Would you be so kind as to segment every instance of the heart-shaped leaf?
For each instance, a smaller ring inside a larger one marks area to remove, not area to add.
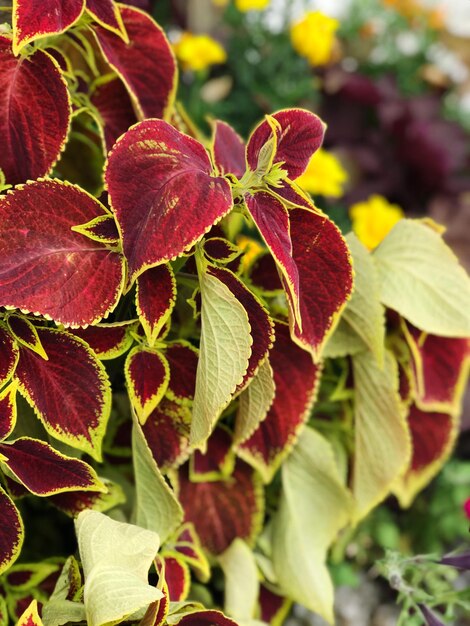
[[[189,441],[191,418],[191,412],[189,408],[164,398],[160,403],[151,413],[142,428],[147,444],[151,451],[152,455],[160,470],[164,473],[180,465],[187,460],[190,452]]]
[[[127,321],[107,324],[100,324],[82,329],[74,329],[69,332],[74,335],[84,340],[101,360],[113,359],[125,353],[133,343],[133,339],[130,331],[136,328],[137,321]]]
[[[144,424],[151,413],[157,406],[163,397],[168,386],[170,375],[169,365],[164,356],[156,350],[136,346],[127,356],[125,366],[125,376],[130,399],[133,406],[141,423]]]
[[[136,305],[138,314],[146,335],[149,345],[153,346],[161,330],[171,314],[176,301],[176,282],[173,271],[168,263],[149,269],[139,276],[137,280],[136,301]]]

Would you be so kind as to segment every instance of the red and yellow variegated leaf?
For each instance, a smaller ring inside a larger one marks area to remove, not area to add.
[[[177,79],[177,65],[170,45],[162,29],[149,15],[137,9],[119,5],[121,17],[129,39],[129,44],[104,28],[98,27],[95,31],[98,42],[106,60],[122,79],[142,119],[147,118],[162,118],[168,116],[173,106]]]
[[[7,325],[13,337],[22,345],[32,350],[47,360],[47,356],[40,342],[36,328],[34,326],[26,317],[17,315],[10,315],[7,319]]]
[[[113,215],[100,215],[86,224],[71,227],[73,231],[80,233],[93,240],[106,244],[114,245],[119,243],[119,234]]]
[[[71,107],[66,83],[56,61],[45,52],[38,50],[32,56],[15,58],[11,50],[11,39],[0,35],[0,135],[2,139],[2,149],[0,153],[0,168],[3,172],[8,183],[13,185],[48,174],[57,160],[64,145],[69,131]],[[32,2],[36,5],[42,5],[42,2]]]
[[[103,28],[112,32],[121,37],[126,43],[128,40],[126,30],[123,23],[118,5],[112,0],[86,0],[86,10]]]
[[[66,491],[80,490],[84,491],[91,490],[105,490],[104,486],[98,478],[94,470],[87,464],[81,460],[66,456],[56,451],[47,443],[27,437],[23,437],[13,441],[0,444],[0,461],[5,464],[14,476],[32,493],[39,496],[47,496]]]
[[[19,351],[16,343],[4,324],[0,324],[0,386],[2,386],[12,377],[18,361]]]
[[[114,359],[123,354],[129,349],[133,342],[133,338],[130,332],[135,329],[137,322],[133,320],[130,321],[98,324],[94,326],[89,326],[84,329],[75,329],[70,332],[74,335],[84,340],[95,353],[100,360]]]
[[[43,623],[39,615],[38,610],[38,604],[37,600],[33,600],[29,605],[24,612],[19,618],[16,626],[43,626]]]
[[[187,460],[190,452],[189,443],[189,438],[191,418],[191,413],[189,408],[164,398],[160,403],[151,413],[142,428],[145,438],[160,471],[165,472],[180,465]]]
[[[238,537],[244,539],[247,543],[252,544],[260,530],[264,512],[264,497],[263,488],[257,474],[245,463],[238,461],[231,477],[227,479],[214,482],[194,483],[190,481],[187,465],[180,469],[179,476],[179,499],[185,512],[185,520],[193,523],[204,547],[209,553],[220,554]]]
[[[137,346],[127,355],[125,366],[125,375],[129,396],[141,424],[145,424],[146,420],[162,399],[167,389],[170,376],[170,371],[168,363],[165,357],[158,351]]]
[[[19,390],[33,407],[50,435],[71,446],[83,450],[97,460],[101,460],[101,445],[110,413],[111,403],[110,383],[103,365],[83,340],[68,333],[52,329],[38,328],[39,338],[48,356],[47,361],[27,348],[22,348],[15,376],[19,382]]]
[[[49,500],[53,505],[70,517],[76,517],[82,510],[91,509],[104,512],[120,504],[123,504],[126,500],[124,493],[119,484],[104,479],[104,484],[107,490],[106,492],[96,490],[84,491],[76,490],[69,492],[64,492],[50,497]]]
[[[58,573],[60,566],[58,563],[51,563],[44,562],[40,563],[32,563],[13,565],[5,576],[4,581],[5,586],[11,589],[14,593],[27,591],[38,587],[48,583],[47,579]]]
[[[213,176],[209,157],[203,146],[197,141],[181,133],[162,120],[149,120],[133,127],[118,141],[110,154],[105,175],[111,202],[121,231],[124,253],[127,259],[131,278],[135,277],[146,268],[164,263],[180,255],[195,243],[233,207],[229,183],[223,178]]]
[[[230,125],[222,121],[216,120],[213,125],[213,143],[212,150],[214,162],[221,174],[232,173],[240,179],[246,171],[245,152],[245,145],[242,139]]]
[[[195,573],[199,580],[206,583],[210,578],[210,565],[202,549],[201,543],[192,523],[184,523],[181,527],[178,533],[172,541],[166,543],[164,553],[176,556],[183,559]]]
[[[232,436],[224,427],[216,427],[207,442],[207,447],[205,453],[196,449],[190,460],[190,480],[193,482],[206,482],[223,480],[229,477],[233,470],[235,462],[235,457],[232,448]]]
[[[27,44],[39,38],[49,35],[57,35],[65,31],[77,22],[84,10],[85,0],[13,0],[13,31],[14,41],[13,46],[15,54],[18,54],[19,50]]]
[[[157,587],[162,590],[163,596],[161,599],[154,602],[149,606],[143,618],[139,623],[139,626],[164,626],[169,612],[170,604],[168,589],[164,580],[159,579]]]
[[[236,392],[237,393],[244,389],[256,373],[259,367],[265,359],[272,345],[274,337],[274,330],[273,322],[268,312],[257,297],[246,287],[242,281],[233,274],[230,270],[209,266],[207,271],[226,285],[237,299],[243,306],[247,313],[253,340],[252,349],[248,364],[248,368],[243,380],[237,387]]]
[[[165,582],[167,587],[169,599],[172,602],[181,602],[185,600],[189,592],[190,584],[190,575],[189,568],[183,560],[177,557],[165,555],[162,554],[163,567],[159,568],[159,572],[164,571]]]
[[[263,191],[257,193],[245,195],[245,201],[248,209],[267,246],[276,262],[285,284],[297,323],[300,323],[300,281],[298,268],[293,258],[293,250],[290,232],[290,223],[288,211],[279,200],[269,193]]]
[[[178,626],[238,626],[237,623],[225,616],[222,612],[214,610],[207,610],[203,611],[196,611],[186,615],[178,622]]]
[[[16,424],[17,417],[16,398],[17,386],[15,382],[14,382],[4,387],[0,393],[0,441],[7,438],[13,430]]]
[[[176,301],[176,280],[170,264],[166,264],[148,269],[137,278],[136,301],[136,305],[138,314],[149,344],[152,347],[165,323],[170,316]]]
[[[291,607],[292,601],[285,597],[277,594],[270,590],[265,585],[261,584],[259,596],[260,620],[272,626],[281,626],[284,622]]]
[[[235,260],[241,253],[241,251],[238,247],[222,237],[212,237],[204,240],[204,252],[209,259],[216,262],[226,264]]]
[[[266,417],[250,438],[237,446],[237,453],[260,472],[265,482],[269,482],[296,442],[302,428],[307,420],[315,398],[320,378],[321,368],[313,362],[310,354],[299,348],[291,339],[287,325],[278,322],[275,327],[276,338],[269,359],[273,371],[276,393],[273,403]]]
[[[103,245],[73,231],[72,226],[85,223],[105,212],[104,207],[94,198],[76,186],[52,180],[42,180],[20,187],[0,198],[0,219],[2,226],[0,233],[0,305],[40,314],[62,324],[76,327],[96,323],[113,309],[121,293],[124,272],[122,255],[108,249]]]
[[[109,152],[114,144],[121,135],[137,122],[137,118],[135,114],[131,99],[122,81],[119,77],[115,77],[97,84],[92,94],[91,99],[92,104],[96,107],[102,120],[105,140],[107,151]]]
[[[353,283],[353,273],[349,251],[347,245],[338,228],[327,216],[303,209],[297,208],[290,211],[291,236],[293,247],[293,257],[298,268],[300,289],[300,310],[302,322],[301,330],[291,313],[291,331],[293,339],[303,348],[310,351],[315,359],[319,359],[324,344],[329,335],[334,329],[341,313],[352,291]],[[291,300],[291,310],[295,309]],[[290,301],[290,290],[287,295]]]
[[[423,411],[415,405],[411,405],[407,419],[411,435],[412,445],[412,456],[410,465],[404,476],[398,480],[394,486],[393,491],[403,507],[407,507],[411,504],[417,493],[425,487],[440,470],[452,451],[459,429],[459,418],[448,413]]]
[[[165,355],[170,367],[170,380],[167,392],[168,397],[176,403],[181,404],[189,404],[194,398],[199,351],[193,346],[186,342],[176,342],[167,345]]]
[[[470,366],[470,341],[466,338],[450,338],[427,334],[404,322],[403,326],[412,356],[412,361],[414,378],[415,398],[416,404],[425,411],[433,411],[454,413],[459,411],[460,404],[467,380]]]
[[[24,535],[23,523],[19,513],[13,502],[0,486],[0,515],[2,522],[0,525],[0,574],[7,570],[10,566],[18,557],[22,546]]]
[[[290,179],[294,179],[301,175],[305,170],[311,157],[320,146],[323,140],[325,126],[321,120],[311,112],[300,109],[288,109],[276,113],[271,116],[276,122],[277,145],[273,163],[284,163],[283,168],[287,170]],[[255,171],[258,166],[259,157],[262,149],[272,136],[272,127],[265,119],[253,132],[247,144],[247,162],[251,170]]]

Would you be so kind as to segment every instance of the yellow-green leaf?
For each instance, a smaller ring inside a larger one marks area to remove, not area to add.
[[[262,364],[246,389],[239,395],[239,407],[237,415],[234,437],[234,443],[242,443],[248,439],[266,417],[275,397],[275,385],[273,375],[273,370],[267,358]]]
[[[240,622],[250,622],[255,616],[259,592],[259,575],[253,552],[242,539],[238,538],[217,558],[225,575],[225,590],[224,613]]]

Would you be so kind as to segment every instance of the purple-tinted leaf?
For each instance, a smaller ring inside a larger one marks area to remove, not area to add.
[[[244,173],[246,169],[245,154],[245,146],[242,139],[230,125],[224,122],[218,120],[213,123],[213,155],[214,161],[220,173],[223,174],[231,173],[240,178]]]

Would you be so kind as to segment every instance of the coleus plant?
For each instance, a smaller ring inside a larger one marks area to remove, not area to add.
[[[224,121],[213,121],[211,138],[205,137],[175,101],[178,68],[163,30],[142,10],[111,1],[15,1],[0,40],[0,129],[2,134],[0,216],[0,380],[0,512],[1,615],[24,624],[86,622],[96,626],[124,621],[147,624],[263,622],[280,624],[292,599],[332,620],[333,590],[326,563],[328,548],[345,525],[355,524],[392,491],[406,507],[442,466],[456,439],[461,394],[469,370],[470,282],[433,223],[402,220],[372,254],[351,234],[346,237],[295,183],[322,142],[325,128],[318,116],[297,108],[266,115],[245,143]],[[18,561],[24,539],[21,499],[31,494],[76,518],[81,564],[73,558],[38,564]],[[225,616],[215,589],[223,574]],[[111,510],[116,522],[100,512]]]

